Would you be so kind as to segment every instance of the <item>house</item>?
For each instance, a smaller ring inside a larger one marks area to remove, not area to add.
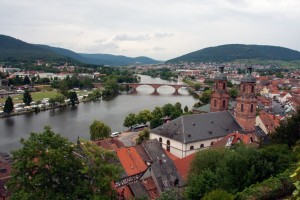
[[[282,94],[281,92],[278,98],[278,101],[282,104],[284,104],[289,100],[287,99],[293,96],[291,94],[287,92],[283,92]]]
[[[256,126],[258,126],[263,130],[265,134],[268,134],[274,131],[277,126],[279,126],[280,122],[283,118],[284,117],[273,115],[275,114],[261,114],[256,117]]]
[[[125,146],[121,141],[116,138],[108,138],[106,139],[93,141],[95,144],[105,149],[110,150],[114,150],[116,151],[117,149],[124,148]]]
[[[125,173],[120,180],[115,182],[115,186],[116,190],[119,194],[120,199],[131,199],[135,198],[146,197],[152,199],[156,199],[164,192],[171,189],[178,188],[178,189],[182,188],[185,184],[182,178],[178,173],[172,159],[170,159],[161,146],[161,144],[156,140],[151,140],[145,141],[142,144],[127,148],[122,148],[117,150],[117,155],[121,164],[124,169]]]
[[[237,122],[232,114],[228,111],[222,111],[220,112],[214,112],[199,114],[189,115],[185,115],[178,118],[160,126],[150,131],[150,139],[157,139],[161,143],[162,147],[171,153],[180,158],[182,158],[194,153],[198,150],[210,147],[212,144],[225,136],[229,133],[236,131],[244,132],[243,130]]]

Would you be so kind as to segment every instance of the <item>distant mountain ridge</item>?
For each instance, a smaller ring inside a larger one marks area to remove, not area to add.
[[[210,47],[186,54],[182,56],[166,61],[166,63],[194,62],[198,63],[201,62],[227,62],[234,61],[240,59],[249,59],[272,60],[280,60],[287,61],[300,60],[300,52],[298,51],[282,47],[275,46],[261,45],[256,45],[234,44],[223,45],[214,47]]]
[[[118,56],[107,54],[91,54],[77,53],[73,51],[67,49],[45,45],[37,44],[30,44],[14,38],[9,36],[0,35],[0,61],[24,61],[41,59],[45,60],[60,61],[70,61],[79,62],[87,64],[99,65],[103,65],[120,66],[138,64],[156,64],[161,62],[147,57],[138,57],[134,58],[123,56]]]

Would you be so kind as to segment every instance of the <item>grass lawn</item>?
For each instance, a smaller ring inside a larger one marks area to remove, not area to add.
[[[58,94],[57,90],[53,90],[51,91],[46,91],[36,92],[32,92],[30,93],[32,97],[33,101],[38,102],[36,101],[40,101],[44,98],[50,98],[54,97]],[[11,96],[13,100],[14,104],[19,103],[23,103],[23,94],[19,94]],[[88,91],[78,90],[80,91],[76,91],[78,96],[86,95],[90,92]],[[0,103],[2,103],[4,104],[6,100],[6,98],[0,98]]]
[[[51,91],[35,92],[30,93],[32,97],[33,101],[40,101],[44,98],[49,98],[54,97],[59,93],[55,90],[53,90]],[[17,103],[22,103],[23,101],[23,94],[17,94],[19,95],[15,95],[11,96],[15,105]],[[3,103],[4,104],[6,100],[6,98],[0,98],[0,103]]]

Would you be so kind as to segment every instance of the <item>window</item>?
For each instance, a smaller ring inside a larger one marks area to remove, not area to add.
[[[250,112],[252,113],[254,109],[254,107],[252,103],[251,105]]]
[[[217,102],[218,101],[214,100],[214,107],[216,107]]]
[[[244,106],[245,105],[241,104],[241,112],[245,111],[244,110]]]
[[[223,100],[223,107],[224,109],[226,105],[226,101],[224,100]]]
[[[210,145],[212,146],[214,143],[215,142],[211,142]]]
[[[201,143],[200,148],[204,148],[204,144],[202,144]]]
[[[247,91],[246,90],[246,86],[244,84],[242,87],[243,92]]]
[[[190,150],[193,150],[194,148],[194,146],[190,146]]]
[[[159,143],[163,144],[162,143],[162,138],[160,136],[159,141]]]
[[[170,142],[171,141],[167,140],[167,151],[170,152]]]
[[[218,89],[218,82],[216,82],[216,89]]]
[[[254,85],[252,85],[251,89],[251,93],[254,93]]]
[[[224,84],[223,82],[223,90],[225,90],[226,86],[225,82]]]

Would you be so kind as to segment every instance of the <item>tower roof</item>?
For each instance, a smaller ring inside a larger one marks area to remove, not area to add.
[[[214,78],[214,80],[225,80],[226,82],[227,78],[227,77],[224,73],[224,66],[220,66],[219,68],[219,72],[217,74]]]
[[[246,71],[246,75],[241,78],[241,82],[255,83],[256,82],[256,78],[252,75],[252,67],[247,67]]]

